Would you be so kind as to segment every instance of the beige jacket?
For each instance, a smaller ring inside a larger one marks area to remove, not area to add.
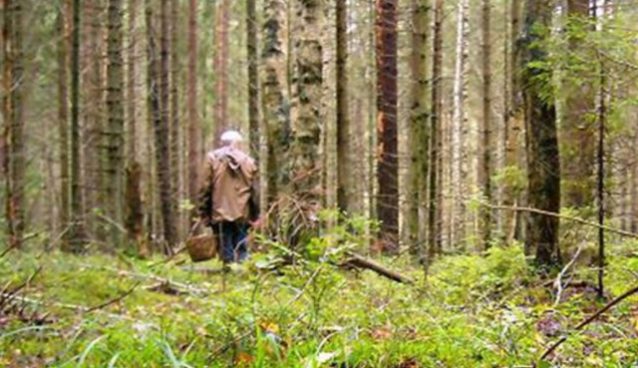
[[[245,222],[254,220],[259,216],[258,212],[257,167],[255,162],[250,156],[238,149],[230,147],[224,147],[207,153],[206,162],[206,177],[201,193],[199,211],[202,218],[212,223],[227,222]]]

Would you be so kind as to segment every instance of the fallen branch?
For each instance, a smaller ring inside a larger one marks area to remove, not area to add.
[[[542,210],[534,208],[526,207],[509,206],[495,205],[483,202],[479,202],[480,205],[496,210],[502,210],[518,212],[525,212],[538,214],[570,221],[597,228],[623,236],[638,239],[638,234],[600,224],[580,218]]]
[[[604,313],[609,310],[622,301],[632,295],[638,292],[638,286],[636,286],[631,289],[627,291],[610,302],[591,316],[586,319],[576,326],[573,331],[577,331],[581,330],[592,322]],[[540,357],[540,361],[544,360],[555,350],[563,343],[566,341],[569,336],[569,334],[562,337],[548,348]]]
[[[369,259],[367,259],[355,253],[347,252],[346,254],[351,258],[344,262],[344,265],[352,266],[364,269],[368,269],[376,273],[389,279],[400,283],[409,284],[413,284],[413,281],[408,278],[377,263]]]
[[[102,309],[119,302],[126,298],[128,296],[132,294],[141,283],[142,282],[138,282],[135,284],[128,290],[114,298],[99,304],[93,307],[89,307],[84,313],[90,313],[94,311]]]
[[[182,289],[185,293],[194,294],[207,294],[207,290],[198,288],[185,284],[155,275],[151,274],[136,273],[134,272],[119,269],[106,266],[94,266],[87,264],[81,265],[84,267],[109,271],[121,276],[125,276],[138,279],[142,279],[151,280],[155,281],[160,284],[164,284],[168,285],[173,288]]]

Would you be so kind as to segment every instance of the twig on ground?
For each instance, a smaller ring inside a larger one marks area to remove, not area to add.
[[[142,279],[152,280],[162,284],[167,284],[178,289],[182,289],[186,292],[190,294],[206,294],[208,290],[197,288],[193,286],[175,281],[168,278],[164,278],[156,275],[150,274],[137,273],[133,272],[110,267],[106,266],[95,266],[87,264],[84,264],[81,266],[94,269],[100,269],[112,272],[118,275],[125,276],[133,278]]]
[[[117,303],[121,301],[134,292],[141,283],[142,282],[138,282],[131,287],[131,288],[114,298],[99,304],[93,307],[89,307],[84,313],[89,313],[105,308],[109,306]]]
[[[632,295],[638,292],[638,286],[634,286],[634,287],[628,290],[627,291],[611,301],[592,315],[584,320],[574,328],[573,332],[581,330],[595,320],[604,313],[609,310],[622,301]],[[553,344],[541,355],[540,360],[541,361],[545,360],[549,355],[568,339],[569,334],[562,337]]]
[[[360,268],[368,269],[376,273],[389,279],[400,283],[409,284],[415,284],[412,280],[394,271],[390,270],[383,266],[371,260],[365,258],[355,253],[349,251],[345,253],[351,258],[344,262],[344,265],[349,265]]]
[[[572,258],[563,268],[559,273],[554,281],[554,285],[557,289],[556,297],[555,301],[554,306],[556,306],[560,303],[562,295],[563,289],[562,278],[571,267],[576,261],[582,251],[584,244],[581,244]]]

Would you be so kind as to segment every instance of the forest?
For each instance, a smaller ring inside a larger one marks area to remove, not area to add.
[[[352,367],[637,367],[638,363],[638,13],[637,0],[4,0],[0,1],[0,203],[0,367]],[[217,208],[235,200],[243,187],[239,218]],[[200,260],[191,251],[198,240],[214,253]],[[239,243],[247,249],[238,259]]]

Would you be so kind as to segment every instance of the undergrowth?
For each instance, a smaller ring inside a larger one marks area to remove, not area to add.
[[[214,261],[207,264],[157,263],[158,259],[145,261],[105,255],[72,256],[55,252],[41,255],[13,252],[0,260],[1,285],[18,284],[28,278],[40,266],[41,270],[20,294],[26,308],[48,316],[46,323],[36,324],[7,314],[0,319],[0,366],[17,367],[313,367],[492,367],[532,366],[548,345],[604,304],[588,287],[566,288],[557,302],[555,289],[538,278],[528,266],[519,246],[491,249],[487,255],[459,255],[443,257],[433,264],[427,279],[407,255],[378,261],[416,281],[413,285],[396,284],[369,271],[343,270],[337,262],[343,251],[358,246],[339,233],[313,240],[310,256],[299,258],[294,265],[273,268],[284,250],[255,255],[242,269],[227,273],[214,272],[222,266]],[[544,366],[580,367],[584,366],[629,367],[638,364],[638,340],[636,336],[637,299],[629,299],[578,334],[572,334]],[[607,280],[610,297],[621,293],[637,281],[638,259],[620,250],[610,258]],[[581,265],[571,280],[594,280],[594,273]],[[127,296],[103,307],[99,306],[122,295]]]

